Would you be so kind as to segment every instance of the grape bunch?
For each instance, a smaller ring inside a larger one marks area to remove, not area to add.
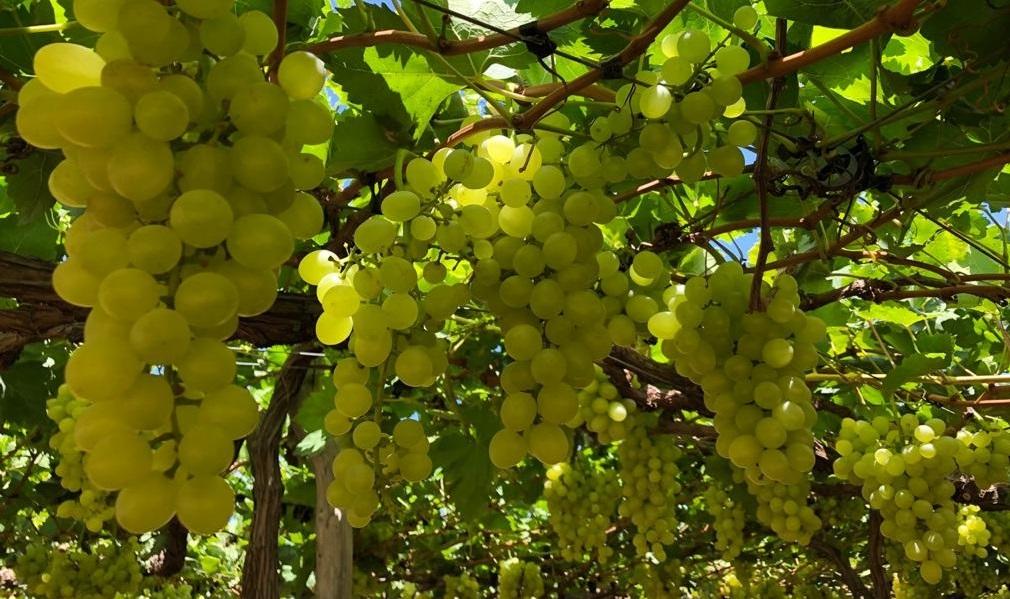
[[[539,599],[545,597],[544,583],[539,566],[535,563],[522,561],[516,558],[510,558],[499,563],[498,586],[498,596],[502,599]]]
[[[137,554],[138,546],[135,539],[123,541],[101,540],[91,543],[89,551],[78,549],[63,549],[40,543],[33,543],[17,558],[14,568],[18,581],[25,586],[30,596],[35,598],[58,599],[73,597],[81,599],[106,599],[112,597],[140,597],[143,577]]]
[[[990,544],[996,552],[1004,556],[1010,556],[1010,513],[1002,511],[994,511],[990,512],[984,512],[980,515],[986,524],[986,528],[990,531],[990,536],[989,540]]]
[[[666,560],[666,547],[675,543],[678,519],[675,511],[681,486],[677,479],[679,472],[676,460],[682,455],[672,436],[651,434],[645,421],[642,426],[635,427],[621,444],[618,451],[620,465],[621,491],[624,499],[619,508],[620,516],[629,518],[637,530],[632,540],[638,554],[644,556],[650,553],[659,563]]]
[[[237,360],[223,340],[235,334],[239,317],[258,315],[270,308],[277,294],[277,270],[292,255],[295,239],[309,238],[322,228],[322,210],[315,198],[299,190],[315,188],[324,178],[323,162],[302,148],[328,140],[333,124],[329,108],[317,100],[326,78],[320,59],[301,51],[289,55],[280,63],[277,85],[267,81],[263,61],[279,41],[271,17],[253,10],[236,17],[232,0],[179,1],[172,10],[153,0],[122,2],[74,0],[74,15],[83,26],[100,35],[93,49],[69,42],[42,46],[33,57],[36,76],[19,92],[16,122],[19,134],[35,147],[64,153],[48,182],[53,196],[76,215],[65,236],[67,258],[53,271],[53,288],[67,303],[90,308],[83,342],[68,360],[64,379],[75,396],[91,404],[77,416],[74,439],[83,457],[84,476],[98,490],[116,493],[115,518],[126,531],[138,533],[160,528],[175,515],[194,533],[207,534],[225,527],[233,511],[234,493],[221,474],[232,464],[234,442],[250,433],[258,423],[258,407],[249,392],[233,384]]]
[[[686,579],[690,579],[687,570],[678,559],[670,559],[658,564],[647,562],[638,564],[633,573],[633,579],[642,591],[642,596],[648,599],[678,599],[686,596],[683,587]]]
[[[578,392],[579,413],[565,425],[574,429],[584,425],[591,432],[595,434],[600,443],[611,443],[623,440],[634,425],[634,417],[637,407],[634,401],[621,398],[618,390],[608,379],[602,370],[597,366],[595,380]]]
[[[747,312],[751,278],[736,261],[721,264],[708,279],[695,276],[669,296],[668,310],[652,314],[647,325],[661,341],[661,352],[673,361],[679,373],[702,386],[705,406],[715,414],[714,423],[718,436],[715,450],[740,470],[750,492],[759,500],[757,518],[786,540],[806,543],[821,524],[807,501],[809,482],[807,476],[815,462],[811,428],[818,418],[803,375],[817,364],[818,355],[814,345],[825,335],[825,325],[820,319],[805,315],[800,309],[796,280],[784,273],[777,276],[773,285],[761,284],[762,312]]]
[[[962,444],[954,437],[945,434],[946,426],[943,420],[934,418],[923,422],[914,414],[904,414],[897,423],[881,415],[869,421],[847,418],[843,420],[835,448],[840,456],[833,464],[834,473],[843,480],[861,485],[863,494],[872,509],[879,510],[883,520],[880,529],[883,536],[902,545],[906,559],[917,563],[921,578],[930,585],[938,585],[943,575],[943,568],[954,568],[960,540],[972,545],[983,536],[976,533],[985,529],[984,520],[973,518],[970,525],[965,521],[965,533],[959,536],[958,510],[953,501],[954,486],[948,479],[957,469],[955,457]]]
[[[620,483],[612,469],[580,456],[571,464],[564,462],[550,466],[547,470],[544,491],[550,515],[550,523],[559,540],[558,545],[562,558],[571,561],[581,561],[585,554],[595,554],[595,559],[601,563],[606,562],[613,553],[613,549],[607,546],[607,535],[612,523],[621,495]]]
[[[732,498],[725,490],[713,482],[704,493],[704,498],[708,512],[713,517],[716,534],[716,547],[721,553],[723,560],[731,562],[737,557],[742,549],[744,539],[743,534],[746,513],[743,506]]]
[[[480,595],[480,583],[466,573],[463,573],[458,576],[447,575],[442,578],[445,586],[445,592],[443,596],[446,599],[477,599]]]
[[[746,108],[742,85],[737,76],[750,66],[751,58],[746,48],[726,42],[715,45],[704,31],[685,29],[661,39],[661,50],[665,60],[657,70],[636,72],[635,81],[617,90],[616,109],[592,121],[589,132],[592,139],[571,151],[572,174],[581,185],[589,187],[618,183],[627,179],[660,179],[673,176],[688,182],[698,181],[709,169],[725,178],[743,174],[745,162],[741,148],[753,144],[757,137],[757,126],[743,114]],[[739,9],[746,12],[738,22],[740,29],[753,29],[758,17],[751,6]]]
[[[985,559],[988,555],[987,547],[990,545],[991,533],[987,528],[986,520],[979,515],[981,509],[976,505],[964,505],[959,508],[957,528],[959,551],[967,555]]]
[[[1010,481],[1010,433],[1005,430],[990,431],[984,430],[973,431],[962,429],[956,433],[956,439],[962,443],[954,457],[960,470],[973,477],[979,488],[984,489],[996,484],[1004,484]]]

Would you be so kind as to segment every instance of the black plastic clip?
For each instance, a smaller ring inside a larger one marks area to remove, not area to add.
[[[536,20],[522,25],[518,28],[518,32],[528,51],[535,55],[541,60],[553,54],[557,49],[557,45],[550,37],[547,33],[540,29]]]
[[[602,79],[607,80],[620,79],[624,77],[623,73],[624,65],[619,55],[615,55],[605,59],[600,63],[599,67],[602,73]]]

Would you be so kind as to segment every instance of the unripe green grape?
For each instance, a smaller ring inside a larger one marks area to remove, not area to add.
[[[493,436],[489,445],[489,454],[492,462],[498,469],[510,469],[525,458],[527,451],[527,443],[523,436],[511,430],[502,429]]]
[[[711,43],[707,34],[701,31],[688,29],[681,33],[677,42],[677,52],[679,56],[697,65],[706,59],[710,51]]]
[[[767,363],[774,368],[783,368],[791,362],[794,354],[793,347],[786,339],[772,339],[765,344],[762,350],[762,359]]]
[[[757,127],[749,121],[740,120],[732,123],[729,127],[727,133],[727,141],[732,144],[741,147],[750,146],[757,138]]]
[[[153,91],[140,98],[135,107],[135,119],[138,127],[144,134],[153,139],[161,141],[168,141],[178,138],[185,132],[190,119],[188,108],[178,96],[166,91]]]
[[[288,208],[276,214],[276,218],[286,226],[292,237],[302,240],[308,239],[318,234],[322,228],[325,216],[319,201],[316,197],[304,192],[295,193],[294,200]]]
[[[513,358],[517,360],[530,360],[543,348],[542,339],[539,331],[531,325],[525,324],[520,324],[507,331],[504,336],[504,344],[506,352]]]
[[[166,190],[174,177],[174,158],[170,148],[166,143],[154,140],[140,133],[134,133],[115,144],[108,165],[109,180],[114,190],[120,195],[137,202],[153,199]]]
[[[507,206],[512,207],[519,207],[527,205],[532,196],[530,185],[525,180],[518,178],[511,178],[503,181],[499,193],[503,203]]]
[[[524,434],[531,454],[543,463],[549,465],[564,461],[568,454],[569,448],[569,441],[566,434],[559,426],[549,423],[541,423],[533,426]]]
[[[176,498],[176,509],[179,520],[187,529],[196,534],[209,535],[225,527],[234,510],[235,493],[221,476],[197,476],[185,482],[178,487]]]
[[[405,222],[417,216],[420,210],[420,198],[414,193],[410,191],[396,191],[383,199],[381,206],[383,215],[394,222]]]
[[[572,174],[577,177],[587,177],[593,175],[600,167],[600,161],[595,147],[588,144],[576,147],[572,150],[568,157],[568,167]]]
[[[288,177],[287,159],[283,149],[274,140],[256,135],[242,138],[235,143],[231,150],[231,166],[236,180],[242,185],[255,192],[266,193],[274,191],[283,186]]]
[[[472,172],[474,167],[474,156],[468,151],[461,149],[454,149],[446,156],[443,165],[443,171],[448,178],[457,181],[462,181],[468,178]]]
[[[482,189],[490,185],[495,176],[494,165],[488,160],[479,156],[474,157],[471,169],[468,175],[459,181],[467,188],[472,189]]]
[[[692,183],[700,180],[705,174],[707,165],[706,158],[703,152],[698,152],[685,158],[676,169],[677,176],[686,183]]]
[[[666,115],[670,108],[673,102],[673,97],[669,90],[665,87],[660,85],[656,85],[645,90],[640,101],[642,113],[646,118],[655,119],[659,119]]]
[[[210,423],[219,428],[228,439],[236,440],[245,437],[254,430],[259,420],[259,414],[256,402],[251,393],[243,387],[231,384],[207,394],[201,402],[199,413],[200,422]]]
[[[237,53],[243,48],[246,32],[238,17],[231,13],[227,13],[219,17],[205,20],[199,25],[199,36],[201,44],[211,53],[221,57],[226,57]]]
[[[288,161],[289,171],[289,175],[293,184],[296,189],[303,190],[315,189],[321,185],[326,176],[325,169],[325,165],[319,157],[313,154],[303,152],[290,155]]]
[[[691,92],[685,96],[679,105],[680,113],[687,122],[694,124],[701,124],[709,122],[716,116],[716,107],[711,97],[707,94],[703,92]]]
[[[224,59],[213,65],[207,75],[205,86],[209,96],[216,103],[231,99],[237,92],[250,86],[263,82],[263,73],[256,58],[248,54],[240,53]]]
[[[715,173],[727,178],[738,176],[743,173],[745,166],[745,162],[743,154],[736,145],[727,145],[716,148],[709,153],[708,162]]]
[[[281,62],[278,73],[278,83],[292,99],[305,99],[314,98],[322,90],[326,76],[325,66],[321,60],[313,54],[302,51],[298,51],[287,55]]]
[[[261,56],[269,55],[277,46],[279,37],[276,26],[270,16],[261,11],[252,10],[242,14],[239,18],[240,23],[245,32],[242,50],[250,54]]]
[[[87,29],[97,32],[106,32],[115,29],[117,25],[119,10],[127,0],[74,0],[73,5],[74,18]]]
[[[131,130],[133,111],[128,100],[116,91],[106,87],[86,87],[70,91],[64,97],[63,108],[57,116],[56,126],[63,137],[77,145],[87,147],[109,147],[125,137]]]
[[[736,76],[731,75],[715,78],[705,90],[705,91],[714,101],[718,105],[723,107],[732,105],[741,99],[743,91],[742,85]]]
[[[751,30],[756,26],[759,14],[751,5],[740,6],[734,13],[733,20],[734,25],[744,30]]]
[[[183,101],[187,108],[190,120],[195,121],[203,114],[205,103],[205,94],[198,84],[190,77],[180,74],[175,74],[161,77],[156,88],[173,94]]]
[[[694,68],[690,61],[680,56],[676,56],[667,59],[663,64],[661,70],[663,79],[668,85],[679,86],[686,84],[694,76]]]
[[[734,76],[746,70],[750,63],[750,58],[749,54],[745,48],[738,46],[727,46],[716,51],[715,58],[716,64],[719,71],[723,76]]]
[[[99,86],[102,69],[106,63],[100,56],[90,49],[80,45],[67,43],[53,43],[41,47],[35,54],[33,60],[33,69],[36,75],[47,88],[58,93],[66,93],[79,88]]]
[[[285,94],[278,86],[265,82],[260,82],[238,90],[231,99],[228,113],[233,123],[240,132],[252,136],[270,136],[283,128],[287,120],[289,101]],[[265,145],[265,141],[259,142]],[[236,167],[236,173],[240,172]]]
[[[238,291],[233,283],[225,276],[212,272],[201,272],[192,275],[183,280],[177,288],[174,299],[175,309],[181,313],[192,326],[200,328],[211,328],[226,321],[236,314],[239,303]]]
[[[330,140],[335,126],[333,116],[327,107],[314,99],[292,101],[287,111],[285,131],[285,140],[295,144],[308,145],[324,143]]]
[[[166,308],[156,308],[139,317],[130,330],[130,345],[136,355],[146,362],[154,364],[171,364],[182,358],[188,349],[190,341],[190,329],[187,321],[179,312]]]

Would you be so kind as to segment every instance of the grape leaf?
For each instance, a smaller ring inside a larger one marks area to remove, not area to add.
[[[338,119],[334,131],[330,157],[327,165],[328,173],[337,174],[353,170],[376,171],[391,165],[400,146],[394,141],[397,134],[383,127],[373,115],[351,115]]]
[[[891,4],[891,0],[851,0],[844,2],[825,2],[818,0],[766,0],[765,5],[769,15],[780,17],[806,24],[848,29],[853,28],[867,21],[873,17],[879,7]]]

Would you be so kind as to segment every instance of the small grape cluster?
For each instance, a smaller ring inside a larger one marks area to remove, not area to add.
[[[952,499],[955,487],[948,479],[957,469],[955,457],[961,444],[956,438],[945,434],[946,424],[937,418],[922,422],[915,415],[905,413],[896,424],[882,415],[868,421],[844,418],[835,447],[840,456],[834,463],[834,472],[840,478],[862,486],[862,494],[872,508],[880,511],[883,521],[880,528],[883,536],[902,544],[906,558],[918,563],[921,576],[926,583],[933,585],[940,583],[944,568],[953,568],[957,559],[955,551],[959,546],[958,511]],[[975,538],[972,531],[978,526],[973,519],[970,530],[966,524],[965,540]]]
[[[962,429],[957,432],[956,437],[962,444],[957,450],[955,459],[961,471],[973,477],[978,487],[984,489],[996,484],[1004,484],[1010,481],[1010,433],[1005,430],[991,431],[982,430],[974,431]]]
[[[446,599],[477,599],[480,595],[480,583],[465,572],[457,576],[446,575],[442,578],[445,586],[445,592],[443,596]]]
[[[736,501],[723,488],[713,483],[705,491],[704,498],[708,512],[713,517],[716,534],[716,547],[721,553],[723,559],[731,562],[738,556],[742,549],[744,540],[743,535],[746,514],[742,505]]]
[[[757,139],[757,126],[743,115],[746,108],[742,85],[738,77],[750,64],[750,54],[742,46],[720,44],[714,49],[707,33],[698,30],[686,29],[661,39],[661,51],[666,58],[658,71],[638,71],[636,81],[618,89],[615,110],[594,120],[589,131],[592,140],[573,149],[571,155],[572,173],[583,186],[618,183],[628,178],[660,179],[673,176],[688,182],[699,181],[708,168],[725,177],[740,176],[746,164],[741,149]],[[737,23],[741,29],[753,29],[758,15],[751,6],[739,8]]]
[[[347,358],[339,362],[334,370],[334,381],[338,389],[335,409],[328,414],[324,422],[327,431],[338,437],[350,436],[350,445],[339,452],[332,462],[333,480],[327,489],[327,498],[330,504],[347,512],[348,522],[357,529],[367,525],[381,503],[376,489],[377,473],[381,473],[383,480],[390,480],[397,475],[407,482],[419,482],[431,475],[432,463],[428,455],[429,441],[420,422],[410,419],[400,420],[392,429],[390,434],[384,433],[378,420],[363,420],[352,427],[341,408],[341,399],[348,400],[346,389],[350,385],[368,392],[365,384],[369,373],[359,365],[354,358]],[[370,395],[367,400],[370,407]]]
[[[29,545],[16,561],[14,568],[19,582],[26,587],[31,597],[53,599],[68,597],[83,599],[104,599],[121,596],[140,597],[143,579],[140,563],[137,557],[138,544],[134,539],[124,541],[100,540],[91,544],[89,552],[79,549],[63,549],[40,543]]]
[[[539,599],[545,597],[544,581],[539,567],[536,563],[522,561],[517,558],[510,558],[499,563],[498,586],[498,596],[502,599]]]
[[[676,542],[677,515],[675,511],[681,486],[677,479],[679,471],[676,461],[682,454],[673,437],[666,435],[652,435],[644,422],[642,426],[635,427],[621,444],[618,451],[620,464],[621,490],[624,499],[619,508],[620,515],[631,519],[637,530],[632,540],[637,552],[644,556],[650,553],[659,563],[666,560],[666,547]]]
[[[990,531],[990,544],[995,550],[998,553],[1005,556],[1010,556],[1010,513],[1002,511],[993,511],[980,514],[986,524],[986,528]]]
[[[990,544],[991,534],[987,527],[986,521],[979,514],[981,509],[976,505],[962,505],[958,511],[957,533],[958,537],[957,541],[962,553],[984,559],[988,554],[987,548]]]
[[[572,561],[580,561],[586,553],[594,553],[598,562],[606,562],[613,553],[613,549],[607,546],[607,535],[621,496],[620,484],[613,470],[580,456],[571,464],[564,462],[552,466],[547,469],[544,492],[550,514],[550,525],[560,539],[558,545],[562,558]]]
[[[749,491],[759,499],[758,520],[772,528],[782,539],[807,543],[821,523],[806,501],[810,485],[806,475],[815,463],[811,428],[818,418],[803,374],[814,367],[819,359],[814,345],[825,335],[825,323],[800,311],[797,283],[789,274],[779,274],[772,287],[763,283],[760,290],[765,312],[747,312],[751,278],[736,261],[721,264],[708,279],[693,277],[669,299],[668,311],[658,312],[649,319],[649,327],[661,341],[661,351],[674,362],[678,372],[701,385],[706,407],[715,413],[714,423],[718,436],[715,450],[741,470]]]
[[[322,161],[303,147],[329,140],[333,125],[330,108],[317,100],[326,79],[321,60],[303,51],[287,55],[279,65],[278,84],[267,81],[263,60],[278,46],[278,33],[270,16],[255,10],[236,16],[234,0],[182,0],[170,8],[156,2],[73,0],[74,16],[82,26],[100,35],[94,49],[69,42],[43,45],[34,56],[35,77],[18,92],[17,132],[34,147],[62,151],[64,157],[47,181],[53,197],[76,214],[64,241],[68,257],[53,270],[53,289],[69,304],[90,308],[83,344],[72,353],[65,370],[65,381],[77,397],[93,402],[76,419],[74,439],[83,456],[84,477],[97,489],[116,493],[116,520],[133,534],[155,530],[177,515],[192,533],[209,534],[226,526],[233,512],[234,493],[222,475],[233,461],[234,442],[248,435],[258,423],[258,407],[249,392],[232,384],[236,374],[236,356],[222,341],[236,333],[239,319],[269,310],[277,294],[277,271],[293,253],[295,240],[311,237],[321,229],[324,214],[316,198],[302,191],[319,186],[325,175]]]
[[[634,401],[621,398],[618,389],[611,383],[601,368],[597,367],[595,380],[578,392],[579,411],[575,418],[565,425],[573,429],[583,425],[591,432],[595,434],[600,443],[611,443],[623,440],[634,425],[634,419],[637,407]]]
[[[662,563],[656,564],[646,562],[636,565],[633,575],[633,579],[640,588],[643,596],[649,599],[679,599],[686,596],[683,588],[687,574],[686,570],[678,559],[668,559]]]

